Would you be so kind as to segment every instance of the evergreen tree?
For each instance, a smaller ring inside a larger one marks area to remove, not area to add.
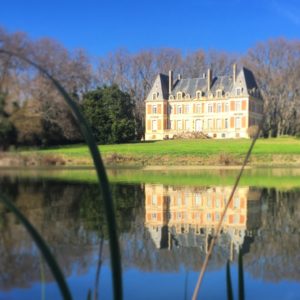
[[[98,142],[102,144],[113,143],[119,143],[131,141],[136,138],[136,126],[134,118],[134,104],[129,94],[122,92],[117,85],[109,87],[98,88],[85,94],[83,98],[82,106],[85,116],[90,123],[94,134]]]

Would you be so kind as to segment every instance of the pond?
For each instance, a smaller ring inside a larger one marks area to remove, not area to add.
[[[112,184],[111,188],[115,204],[122,258],[124,293],[124,299],[190,299],[209,245],[222,211],[230,193],[237,170],[192,170],[178,171],[110,170],[109,174]],[[230,205],[199,293],[199,299],[226,299],[226,262],[230,260],[233,286],[236,296],[238,283],[237,266],[238,250],[243,256],[246,299],[300,299],[300,169],[259,169],[247,171]],[[89,289],[101,299],[112,299],[112,291],[107,234],[104,212],[93,170],[0,170],[0,191],[8,196],[32,222],[50,246],[62,269],[75,299],[86,299]],[[60,299],[60,293],[47,267],[31,239],[12,213],[0,204],[0,266],[0,299]]]

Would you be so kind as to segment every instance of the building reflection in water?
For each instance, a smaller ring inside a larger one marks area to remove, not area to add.
[[[207,252],[210,241],[215,232],[222,213],[228,200],[232,187],[195,188],[145,184],[145,226],[148,230],[155,245],[158,249],[177,247],[199,247],[202,251]],[[217,243],[228,250],[231,260],[235,252],[241,247],[244,252],[248,252],[250,245],[257,230],[260,226],[260,205],[261,191],[247,187],[240,187],[236,191],[223,222],[221,233]]]

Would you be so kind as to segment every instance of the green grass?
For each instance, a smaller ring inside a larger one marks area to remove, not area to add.
[[[219,169],[213,170],[191,170],[181,171],[175,170],[147,171],[140,169],[122,169],[118,170],[108,170],[108,174],[110,182],[115,183],[142,184],[140,183],[158,184],[184,186],[231,186],[234,184],[238,170],[223,170]],[[245,173],[241,179],[240,186],[266,187],[270,188],[274,187],[278,189],[284,190],[292,188],[300,188],[300,170],[291,168],[283,169],[262,169],[251,169],[245,170]],[[97,182],[97,178],[93,169],[61,169],[50,168],[37,170],[32,169],[16,170],[18,176],[29,178],[39,178],[52,179],[62,181],[90,183],[92,184]],[[12,176],[14,171],[8,171]]]
[[[243,155],[247,152],[251,142],[251,140],[243,139],[234,139],[230,140],[174,140],[125,144],[103,145],[100,146],[101,153],[105,155],[114,153],[126,155],[148,155],[153,156],[160,155],[181,156],[185,155],[198,156],[218,154],[223,153]],[[300,154],[300,139],[289,137],[282,137],[284,138],[258,139],[253,151],[253,155],[290,154]],[[79,156],[83,157],[89,154],[87,147],[82,145],[73,145],[46,149],[37,151],[38,153],[59,154],[74,157]],[[25,153],[29,151],[24,151]]]

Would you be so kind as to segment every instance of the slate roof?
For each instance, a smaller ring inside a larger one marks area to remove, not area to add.
[[[161,74],[160,72],[159,77],[160,75],[160,80],[162,87],[163,99],[167,99],[169,94],[168,87],[169,80],[169,76],[164,74]]]
[[[202,78],[186,78],[178,80],[174,83],[171,95],[175,96],[178,91],[183,92],[186,94],[195,95],[197,90],[201,90],[207,96],[207,78],[200,77]],[[223,76],[216,76],[212,78],[212,81],[210,91],[214,93],[219,89],[221,89],[226,93],[231,92],[234,86],[233,79],[232,75],[225,75]],[[247,90],[250,94],[250,91],[257,90],[258,88],[256,81],[252,72],[248,68],[243,67],[237,75],[237,78],[241,72],[245,80]],[[166,89],[168,89],[168,80],[165,81]],[[167,78],[169,77],[165,75]]]
[[[236,77],[236,83],[234,84],[232,75],[214,76],[212,79],[210,90],[214,94],[219,88],[225,93],[235,93],[235,88],[242,87],[243,93],[255,96],[261,98],[257,84],[253,74],[248,68],[242,67],[240,71]],[[186,94],[190,94],[191,98],[195,96],[197,91],[201,90],[205,97],[208,93],[207,86],[207,77],[200,77],[198,78],[188,78],[178,79],[173,82],[173,86],[172,88],[171,95],[176,96],[177,92],[183,92],[186,96]],[[163,95],[163,99],[169,99],[169,76],[164,74],[159,73],[155,81],[157,88],[158,86]],[[151,101],[151,94],[156,91],[154,85],[148,95],[147,99]]]

